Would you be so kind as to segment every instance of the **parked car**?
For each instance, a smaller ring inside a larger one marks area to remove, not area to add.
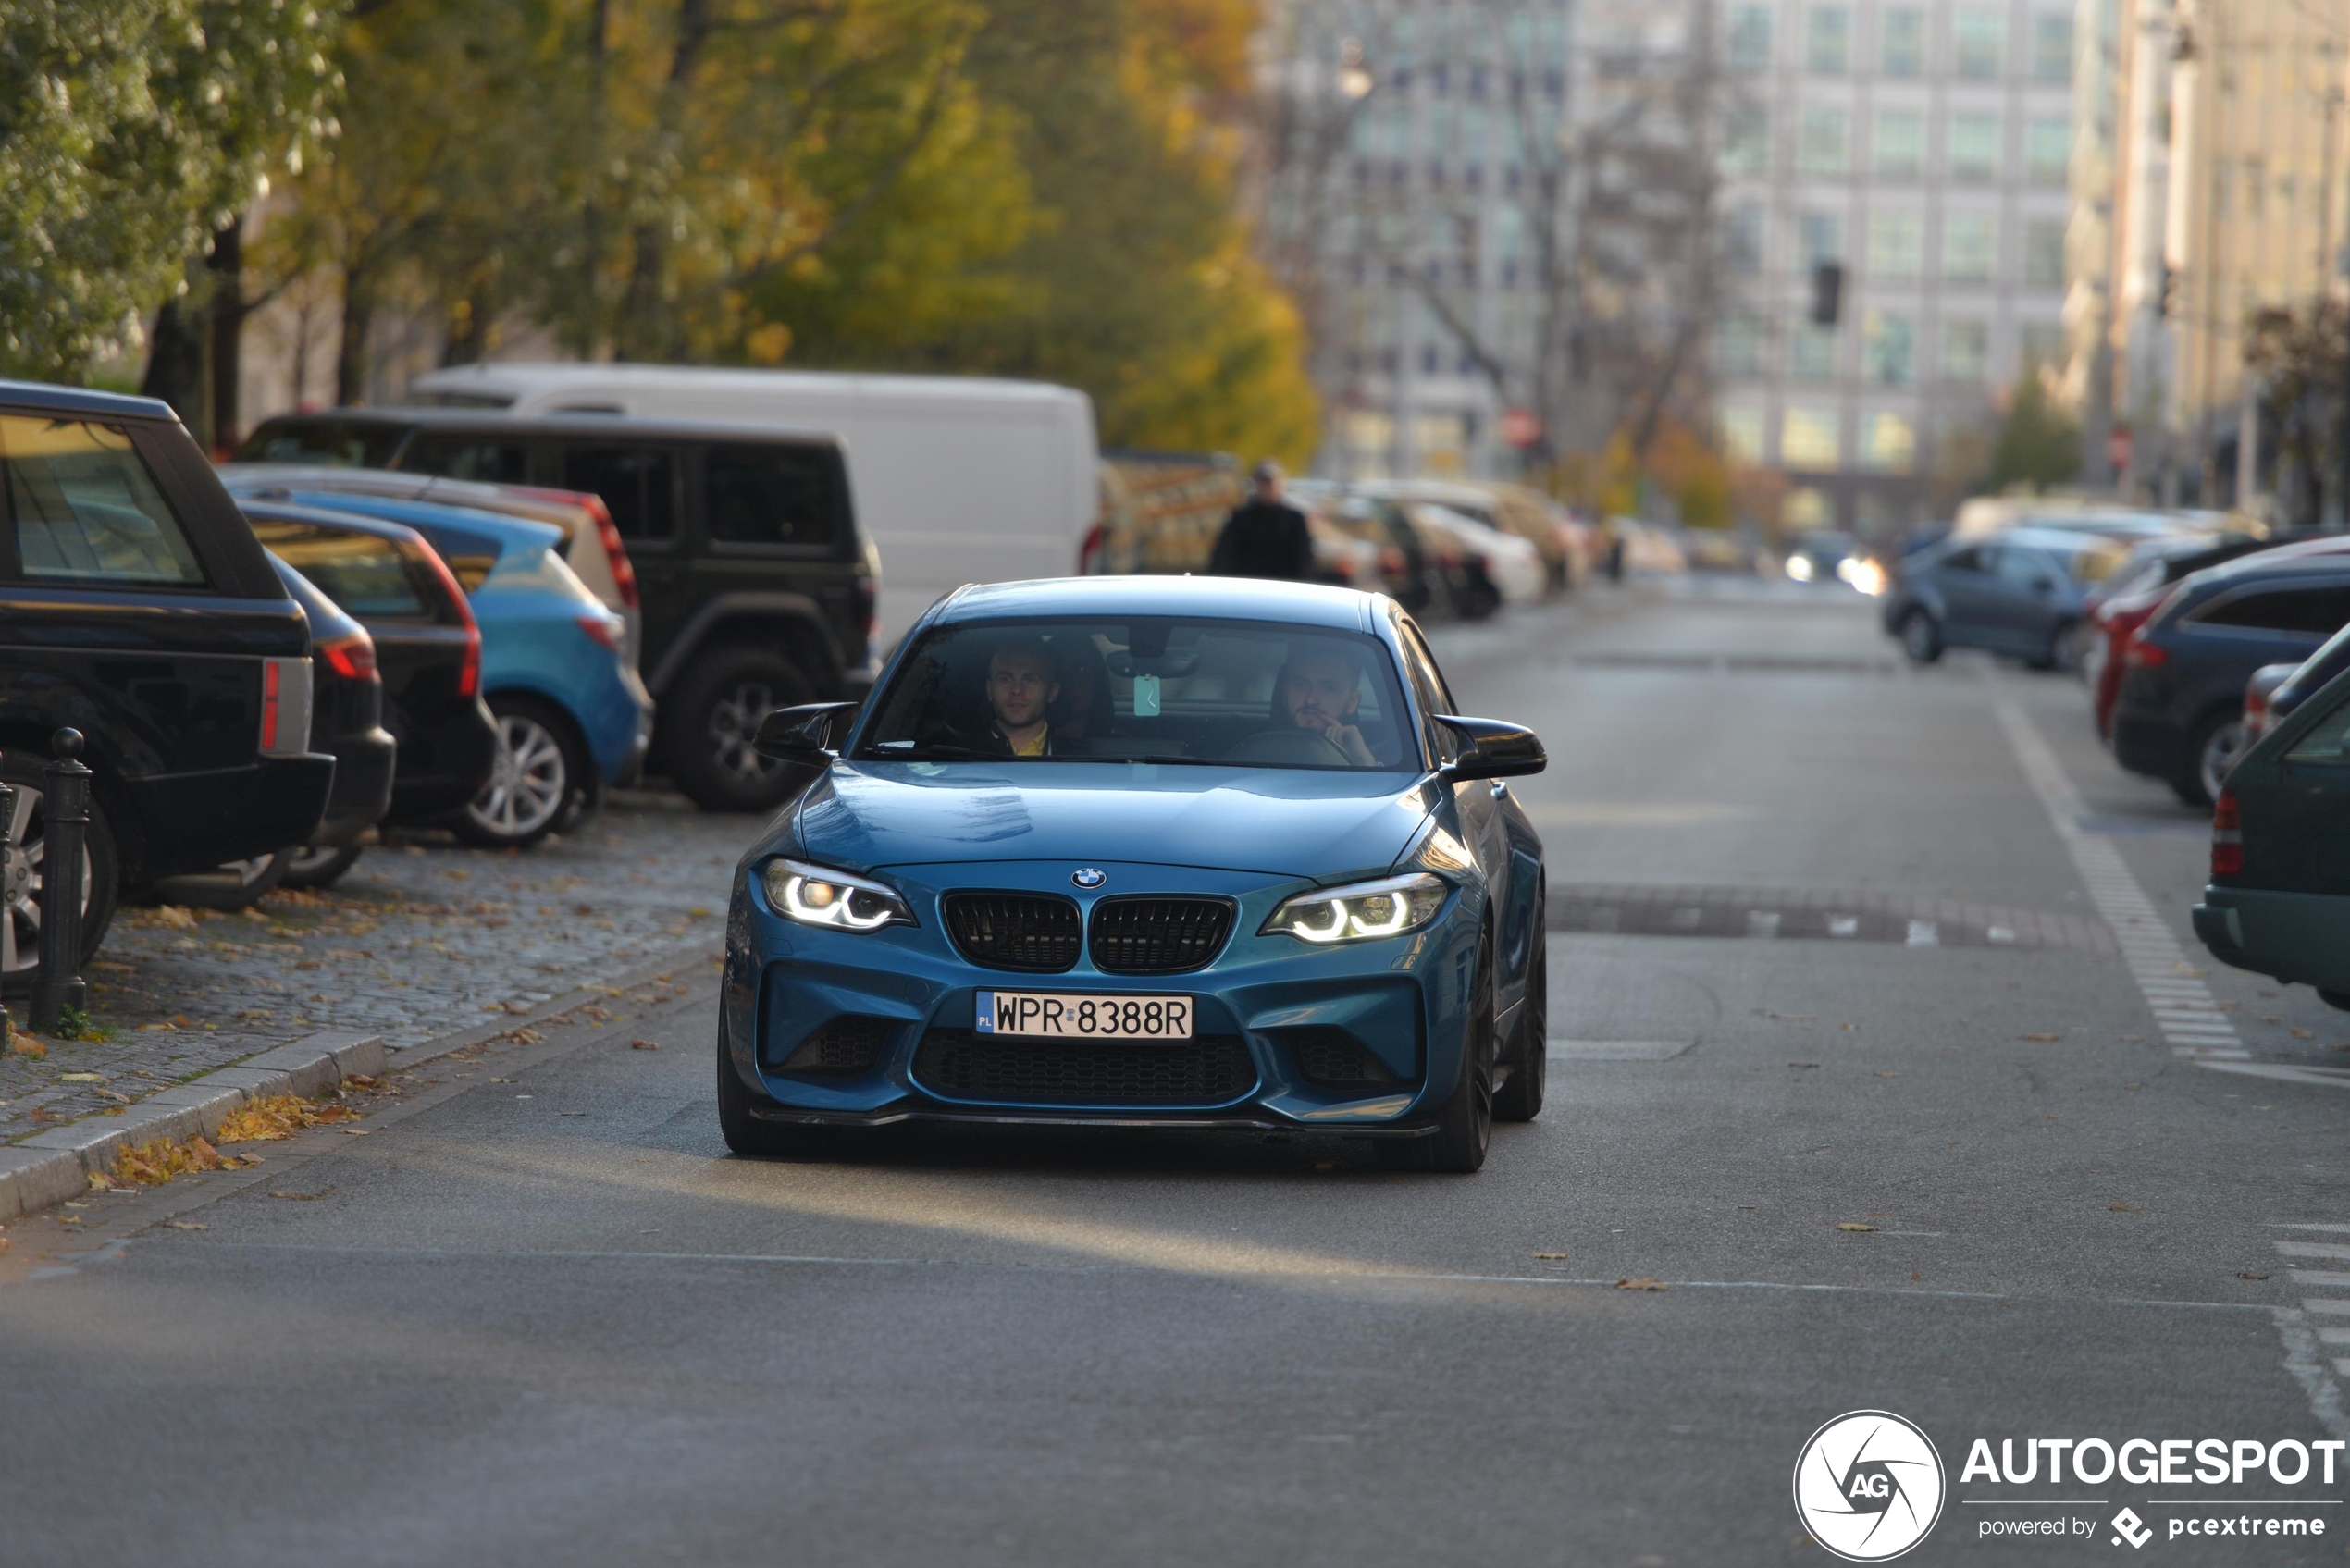
[[[593,493],[600,498],[625,545],[643,605],[643,680],[662,704],[651,764],[699,804],[712,809],[766,810],[788,786],[782,768],[751,753],[742,715],[780,704],[864,696],[871,684],[880,558],[860,531],[842,442],[829,436],[741,424],[657,423],[590,414],[538,418],[445,409],[380,409],[278,417],[258,426],[239,458],[330,462],[341,452],[372,467]],[[943,514],[957,513],[952,493],[937,500]],[[1056,556],[1050,571],[1069,571],[1071,556]]]
[[[1366,481],[1355,488],[1363,493],[1425,506],[1436,506],[1518,541],[1534,551],[1542,568],[1541,591],[1530,596],[1504,587],[1505,594],[1512,599],[1538,598],[1554,588],[1564,588],[1576,580],[1576,569],[1568,555],[1567,540],[1556,525],[1556,511],[1547,499],[1521,487],[1485,482],[1417,478]]]
[[[1449,611],[1447,593],[1418,535],[1394,502],[1379,498],[1353,494],[1335,485],[1301,482],[1291,487],[1293,499],[1312,504],[1329,522],[1378,550],[1388,592],[1410,613],[1422,619],[1440,619]]]
[[[2267,665],[2255,672],[2246,685],[2244,719],[2246,747],[2295,711],[2301,703],[2350,667],[2350,626],[2346,626],[2303,661]]]
[[[2215,804],[2210,882],[2191,915],[2196,934],[2220,961],[2290,983],[2310,983],[2329,1005],[2350,1011],[2350,671],[2327,679],[2239,759]]]
[[[2019,657],[2036,669],[2057,668],[2077,656],[2076,628],[2082,625],[2085,594],[2121,562],[2124,550],[2102,536],[2085,533],[2018,529],[1983,540],[1955,536],[1909,558],[1885,598],[1881,622],[1917,663],[1933,662],[1949,647],[1972,648]]]
[[[255,533],[273,555],[301,569],[315,586],[365,627],[373,641],[384,694],[384,723],[399,746],[386,823],[436,821],[461,810],[481,794],[491,779],[499,751],[498,722],[480,696],[481,636],[470,606],[451,570],[419,532],[402,525],[337,512],[248,500],[242,505]],[[328,886],[360,857],[359,844],[307,846],[288,859],[283,883],[299,887]]]
[[[966,582],[1059,576],[1077,571],[1097,515],[1097,445],[1093,405],[1083,391],[1047,383],[958,376],[934,377],[581,363],[520,364],[509,362],[430,371],[413,381],[408,401],[476,411],[494,405],[516,416],[583,412],[641,421],[725,421],[737,429],[820,432],[842,449],[858,520],[890,568],[877,605],[884,644],[896,640],[937,597]]]
[[[262,500],[300,489],[352,492],[471,508],[548,523],[564,530],[562,557],[600,602],[629,623],[629,657],[638,659],[642,648],[641,595],[633,564],[612,517],[599,496],[587,492],[536,486],[486,483],[431,474],[378,469],[239,462],[221,466],[223,478],[235,493]]]
[[[1548,591],[1548,570],[1538,549],[1522,537],[1503,532],[1448,506],[1419,500],[1405,501],[1414,519],[1452,535],[1466,552],[1479,559],[1503,602],[1521,604],[1539,602]]]
[[[176,415],[162,401],[3,380],[0,387],[0,778],[18,791],[0,869],[0,980],[10,993],[29,985],[40,953],[45,773],[53,732],[68,724],[83,734],[94,796],[88,830],[83,959],[101,943],[123,887],[271,852],[312,836],[327,805],[336,762],[309,749],[312,699],[311,633],[305,617]]]
[[[605,785],[627,780],[640,764],[650,732],[653,703],[622,653],[623,623],[597,601],[554,551],[562,535],[549,525],[464,509],[332,492],[296,492],[293,503],[374,517],[414,528],[446,560],[466,594],[481,632],[480,689],[499,725],[500,746],[489,785],[449,821],[469,842],[500,846],[526,846],[595,807]],[[742,714],[743,745],[748,747],[760,718],[773,706],[771,694],[764,705]]]
[[[1867,552],[1859,540],[1848,533],[1819,531],[1800,535],[1787,552],[1782,570],[1788,580],[1801,584],[1832,585],[1846,581]]]
[[[2350,621],[2350,559],[2325,555],[2273,560],[2270,552],[2197,573],[2183,580],[2125,645],[2113,724],[2113,751],[2123,768],[2167,781],[2183,802],[2201,806],[2211,802],[2243,747],[2243,693],[2252,673],[2265,664],[2307,657]]]
[[[2121,670],[2121,653],[2132,635],[2154,613],[2179,581],[2194,573],[2274,548],[2269,542],[2245,536],[2184,535],[2145,541],[2134,547],[2105,582],[2093,589],[2086,602],[2090,628],[2084,658],[2084,673],[2092,693],[2093,713],[2100,737],[2110,740],[2113,704],[2118,697]]]

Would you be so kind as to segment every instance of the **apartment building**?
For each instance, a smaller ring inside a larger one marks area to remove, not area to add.
[[[1723,59],[1741,91],[1726,95],[1721,134],[1723,239],[1742,302],[1725,313],[1713,343],[1719,426],[1734,452],[1787,475],[1786,523],[1887,536],[1927,517],[1932,475],[1973,462],[2007,390],[2027,368],[2062,363],[2075,24],[2072,0],[1730,0],[1720,9]],[[1814,285],[1823,265],[1844,269],[1835,322],[1813,320]]]

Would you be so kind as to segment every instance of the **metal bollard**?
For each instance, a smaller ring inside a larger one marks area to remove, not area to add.
[[[66,726],[52,736],[54,759],[45,770],[44,825],[41,910],[41,943],[31,1011],[31,1028],[44,1034],[55,1031],[65,1010],[86,1010],[86,988],[77,970],[86,890],[83,878],[85,833],[89,818],[91,771],[79,761],[84,739],[79,731]]]

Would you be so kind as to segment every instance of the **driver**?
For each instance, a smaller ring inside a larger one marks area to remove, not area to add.
[[[1293,652],[1282,673],[1279,692],[1281,710],[1291,726],[1321,734],[1355,766],[1375,767],[1379,765],[1354,720],[1361,702],[1359,674],[1354,662],[1343,649],[1332,646],[1309,644]]]
[[[1045,645],[1033,638],[1008,641],[996,648],[989,662],[986,690],[991,717],[991,740],[1008,756],[1045,758],[1054,754],[1048,711],[1061,691],[1057,662]]]

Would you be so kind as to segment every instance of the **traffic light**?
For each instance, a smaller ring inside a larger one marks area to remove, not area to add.
[[[1845,271],[1840,262],[1819,262],[1813,267],[1810,320],[1816,326],[1833,327],[1838,324]]]

